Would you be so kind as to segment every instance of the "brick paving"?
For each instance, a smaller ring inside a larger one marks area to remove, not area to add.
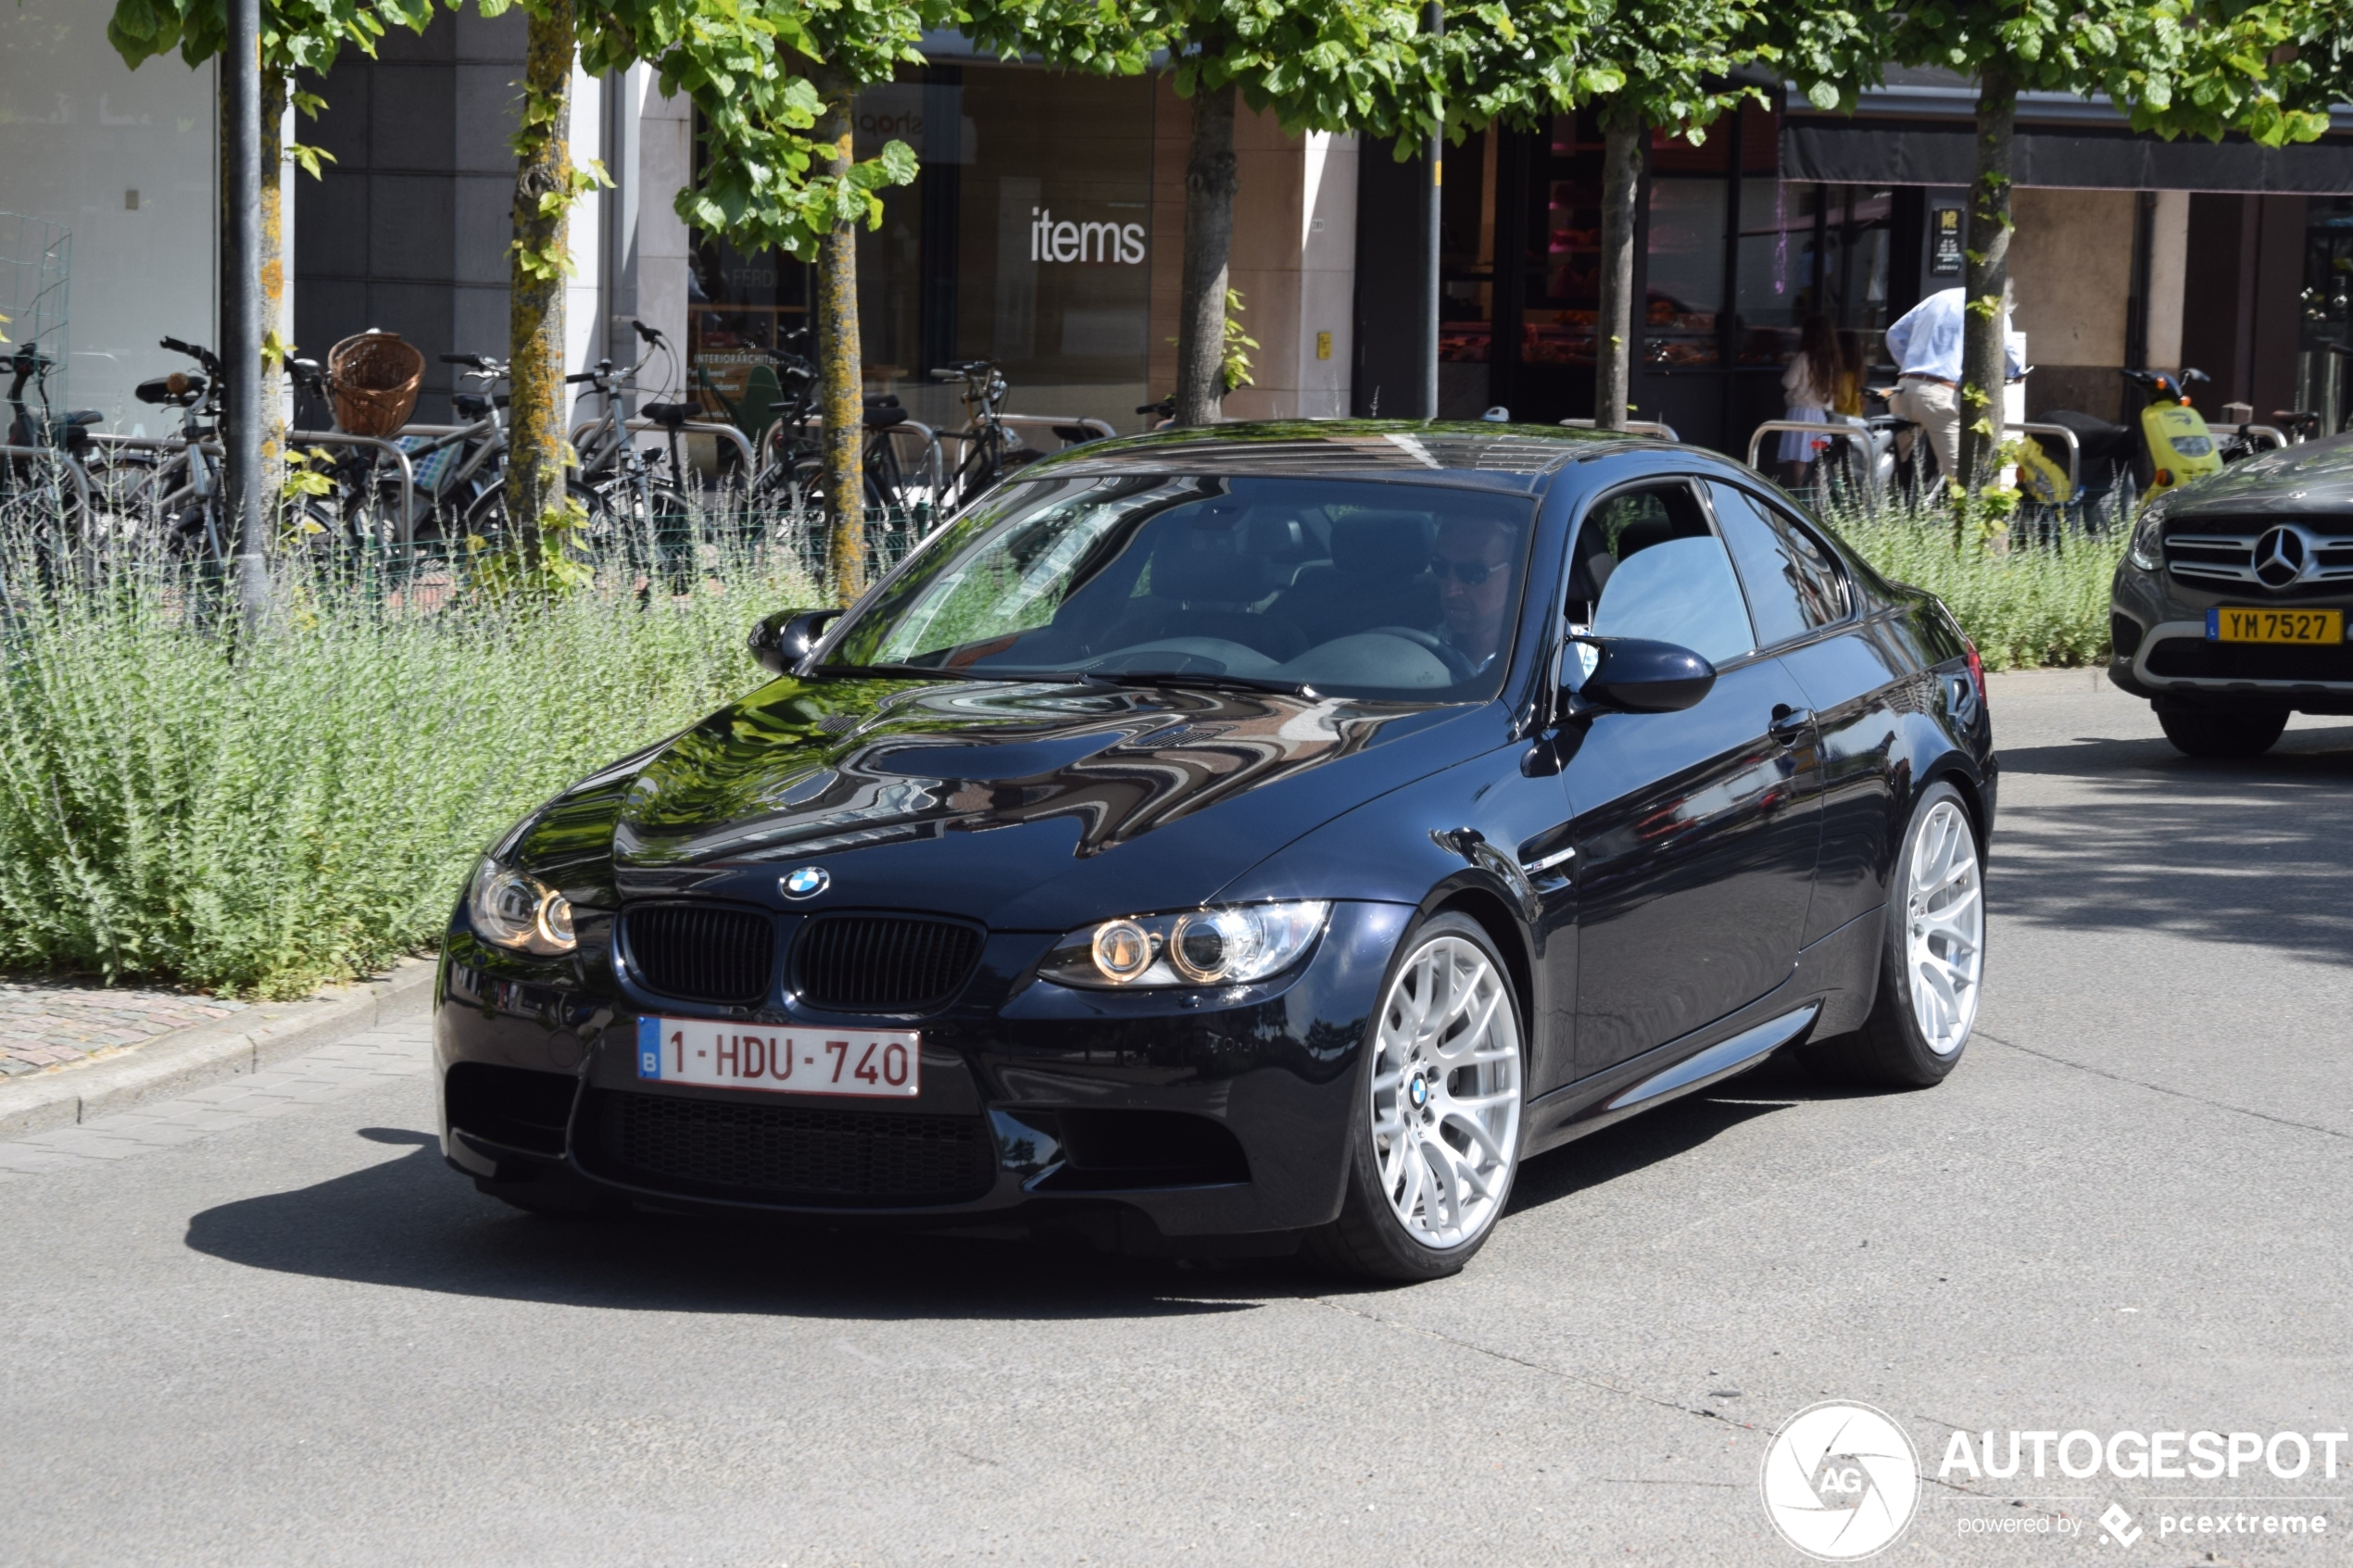
[[[0,982],[0,1076],[17,1076],[81,1061],[110,1049],[138,1045],[165,1033],[242,1011],[246,1004],[223,998],[179,992],[75,985],[43,982]]]
[[[341,1099],[386,1081],[419,1076],[430,1070],[430,1019],[422,1018],[366,1030],[258,1073],[190,1091],[176,1098],[108,1114],[90,1123],[0,1141],[0,1185],[54,1173],[87,1169],[241,1128],[312,1105]]]

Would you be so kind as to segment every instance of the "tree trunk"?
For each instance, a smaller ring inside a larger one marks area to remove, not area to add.
[[[573,0],[547,0],[543,10],[530,15],[527,30],[524,127],[517,166],[511,224],[517,247],[510,255],[510,413],[506,501],[508,525],[532,552],[543,520],[564,504],[565,433],[562,429],[566,223],[573,170],[569,154],[569,91],[575,50],[575,17]]]
[[[858,307],[855,226],[843,223],[835,225],[820,241],[816,281],[818,330],[816,348],[822,417],[822,456],[835,600],[845,607],[854,603],[867,586],[868,568],[862,456],[863,433],[862,358]],[[853,164],[853,93],[847,84],[830,83],[824,93],[825,112],[813,135],[824,149],[822,173],[839,179]]]
[[[2010,175],[2017,86],[1994,71],[1982,73],[1976,110],[1977,169],[1972,192],[1966,260],[1959,470],[1969,493],[1980,491],[1992,478],[1994,456],[2003,439],[2006,360],[2004,326],[2008,285],[2007,259],[2012,228]]]
[[[1194,95],[1190,152],[1186,176],[1186,197],[1175,419],[1179,427],[1216,423],[1221,415],[1228,267],[1237,173],[1233,142],[1237,90],[1230,84],[1216,89],[1203,88]]]
[[[1597,429],[1623,430],[1629,418],[1631,368],[1640,338],[1634,294],[1634,249],[1644,128],[1639,116],[1628,107],[1611,103],[1603,112],[1604,141],[1595,348],[1594,419]]]
[[[281,330],[285,296],[283,194],[284,165],[283,127],[288,102],[289,80],[284,73],[264,68],[261,80],[259,160],[260,201],[260,253],[258,262],[261,316],[265,345],[275,344],[282,354],[289,347]],[[262,458],[266,493],[276,495],[282,477],[288,425],[282,362],[266,372]]]

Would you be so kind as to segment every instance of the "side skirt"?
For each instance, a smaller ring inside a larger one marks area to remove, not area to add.
[[[1723,1019],[1530,1101],[1524,1117],[1523,1154],[1530,1157],[1746,1070],[1777,1049],[1813,1034],[1827,1036],[1858,1028],[1871,1003],[1885,914],[1883,905],[1851,920],[1801,951],[1793,976],[1773,991]]]

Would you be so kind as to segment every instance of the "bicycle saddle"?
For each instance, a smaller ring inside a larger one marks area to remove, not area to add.
[[[142,402],[158,406],[189,407],[199,401],[207,383],[202,376],[176,371],[165,376],[148,379],[140,383],[134,390],[134,396]]]
[[[903,408],[893,404],[868,407],[863,410],[862,419],[865,427],[871,429],[888,428],[906,422],[910,417]]]
[[[654,402],[642,406],[641,413],[643,417],[666,429],[675,431],[687,422],[698,419],[703,411],[694,404]]]
[[[72,427],[94,425],[103,421],[106,416],[101,410],[92,409],[69,410],[59,421],[63,425]]]

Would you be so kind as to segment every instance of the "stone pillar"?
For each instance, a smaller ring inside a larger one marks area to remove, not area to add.
[[[1357,139],[1326,134],[1285,135],[1275,118],[1243,109],[1237,116],[1235,136],[1239,170],[1230,269],[1231,285],[1243,295],[1243,328],[1258,342],[1251,383],[1225,399],[1227,419],[1345,418],[1350,410],[1356,239]],[[1163,81],[1155,98],[1152,230],[1157,237],[1181,234],[1189,108]],[[1173,390],[1179,270],[1176,250],[1155,239],[1149,351],[1150,390],[1156,397]]]

